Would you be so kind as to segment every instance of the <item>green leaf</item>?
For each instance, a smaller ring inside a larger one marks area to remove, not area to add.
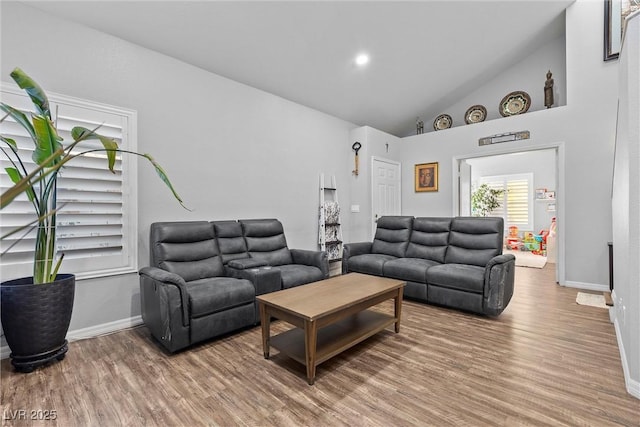
[[[114,169],[116,153],[118,149],[118,145],[117,141],[112,138],[106,137],[88,129],[83,127],[73,127],[71,134],[75,142],[88,139],[99,139],[106,151],[108,159],[108,167],[111,172],[115,173]]]
[[[12,167],[4,168],[13,183],[17,184],[24,178],[17,169]],[[29,186],[25,191],[30,202],[35,199],[35,192],[32,186]]]
[[[32,158],[38,165],[43,165],[46,160],[63,145],[59,142],[63,139],[58,136],[57,132],[51,120],[43,116],[33,116],[33,123],[36,136],[35,142],[36,144],[36,148],[33,153]],[[60,158],[56,157],[49,163],[43,166],[52,166],[58,162]]]
[[[141,155],[146,158],[151,162],[160,178],[167,186],[170,189],[174,196],[185,209],[191,210],[185,206],[182,200],[174,188],[169,179],[167,175],[163,169],[149,154],[145,153],[145,154]]]
[[[48,99],[43,89],[21,69],[16,67],[10,75],[20,88],[24,90],[28,94],[39,113],[49,118],[50,120],[51,116]]]
[[[0,135],[0,140],[1,140],[6,143],[11,147],[13,152],[16,153],[17,151],[17,144],[14,139],[4,137]]]
[[[26,115],[19,110],[12,107],[4,103],[0,103],[0,108],[10,116],[26,130],[34,141],[36,140],[36,135],[32,125],[30,121]]]

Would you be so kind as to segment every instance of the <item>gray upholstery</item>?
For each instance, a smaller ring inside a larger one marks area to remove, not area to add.
[[[349,268],[348,272],[356,272],[380,276],[383,276],[383,267],[386,262],[397,258],[393,256],[384,254],[363,254],[355,256],[349,258],[348,267]]]
[[[227,221],[215,221],[211,222],[220,251],[222,258],[223,264],[227,264],[231,260],[248,258],[249,256],[245,240],[242,233],[242,228],[241,224],[233,220]]]
[[[248,251],[252,258],[260,259],[265,261],[270,265],[274,266],[292,263],[292,257],[287,244],[282,224],[277,219],[257,219],[255,220],[240,220],[239,223],[241,224]]]
[[[406,281],[404,296],[432,303],[488,315],[499,315],[507,306],[513,293],[515,259],[514,255],[502,255],[504,219],[495,217],[485,218],[467,217],[441,218],[396,216],[379,218],[374,242],[361,242],[344,244],[342,273],[357,272],[393,278]]]
[[[466,291],[466,292],[481,293],[484,291],[484,284],[485,268],[473,265],[457,264],[441,264],[429,269],[427,273],[427,284]]]
[[[225,277],[225,270],[214,233],[213,225],[204,221],[188,222],[168,222],[152,224],[150,230],[151,266],[140,270],[142,317],[152,334],[164,347],[173,352],[200,341],[218,336],[255,323],[255,289],[250,280]]]
[[[452,220],[449,241],[449,245],[445,261],[447,263],[469,264],[484,267],[494,257],[502,253],[504,226],[502,218],[492,217],[457,217]]]
[[[386,216],[378,219],[377,223],[377,227],[371,251],[372,253],[390,255],[396,257],[403,257],[405,254],[412,228],[413,217],[407,216]]]
[[[399,258],[383,263],[383,276],[408,281],[412,281],[420,283],[426,283],[427,274],[427,270],[440,263],[428,259],[416,258]]]
[[[289,249],[286,240],[282,223],[276,219],[247,219],[239,221],[247,246],[248,253],[251,258],[266,262],[266,264],[275,268],[281,275],[281,287],[284,289],[309,283],[324,279],[329,276],[328,258],[326,252],[296,249]]]
[[[202,221],[153,223],[150,230],[150,266],[140,270],[141,303],[143,320],[155,338],[172,353],[197,342],[209,339],[259,322],[259,309],[255,296],[324,279],[330,274],[326,252],[288,248],[281,223],[274,219],[236,221]]]
[[[420,258],[434,261],[441,263],[445,263],[445,256],[448,245],[449,234],[451,225],[451,218],[414,218],[410,239],[406,253],[406,257],[413,258]]]

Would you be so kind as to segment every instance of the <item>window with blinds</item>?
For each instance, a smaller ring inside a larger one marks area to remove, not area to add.
[[[137,222],[135,205],[136,201],[136,159],[131,156],[117,154],[114,174],[107,168],[107,157],[104,152],[96,151],[75,158],[68,162],[58,174],[57,198],[59,210],[57,214],[57,240],[58,254],[64,253],[64,260],[60,272],[76,274],[78,278],[95,277],[137,271]],[[100,126],[98,132],[115,139],[121,148],[136,151],[136,112],[82,100],[49,94],[52,117],[65,146],[72,142],[71,129],[77,125],[92,129]],[[32,261],[35,244],[35,230],[26,230],[0,241],[1,254],[13,245],[0,259],[3,280],[32,275]],[[34,210],[26,195],[22,194],[11,204],[0,212],[0,231],[3,237],[12,229],[29,223],[35,219]],[[35,167],[31,157],[34,148],[31,140],[21,126],[7,118],[0,126],[0,130],[3,135],[16,141],[22,158],[29,170]],[[2,86],[2,101],[29,114],[33,108],[30,99],[20,91]],[[13,185],[4,168],[12,166],[3,154],[0,175],[0,187],[3,192]],[[74,153],[103,149],[102,144],[97,140],[86,140],[75,146]]]
[[[490,215],[503,217],[505,222],[505,228],[512,225],[518,226],[522,230],[533,230],[533,173],[496,176],[487,176],[479,178],[479,185],[486,184],[491,188],[503,190],[503,199],[500,207],[494,210]]]

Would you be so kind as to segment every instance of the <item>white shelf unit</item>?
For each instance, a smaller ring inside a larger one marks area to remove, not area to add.
[[[326,183],[323,172],[320,176],[320,197],[319,220],[319,241],[320,249],[327,252],[330,264],[341,262],[342,256],[342,233],[340,219],[340,207],[338,201],[338,191],[335,176],[332,176],[329,183]]]

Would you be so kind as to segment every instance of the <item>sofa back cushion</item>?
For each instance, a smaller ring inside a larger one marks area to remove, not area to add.
[[[278,266],[292,263],[292,257],[287,245],[282,224],[276,219],[257,219],[255,220],[240,220],[248,251],[251,257],[266,261],[269,265]]]
[[[150,233],[150,265],[172,272],[182,277],[185,281],[189,281],[220,276],[224,275],[224,269],[212,226],[208,221],[194,221],[192,222],[160,222],[151,224]]]
[[[445,258],[445,263],[453,263],[484,266],[495,256],[502,254],[504,228],[504,222],[502,217],[454,217],[451,223],[451,230],[449,236],[449,246]]]
[[[378,219],[376,233],[372,245],[371,253],[390,255],[397,257],[404,257],[408,245],[414,217],[409,216],[383,216]]]
[[[238,222],[234,220],[229,220],[227,221],[213,221],[212,223],[215,235],[222,258],[223,264],[226,265],[230,260],[245,258],[249,258],[247,247],[242,230],[242,225]]]
[[[451,225],[451,218],[422,217],[414,219],[410,240],[406,252],[406,257],[427,259],[441,263],[444,263],[449,239],[449,233]]]

